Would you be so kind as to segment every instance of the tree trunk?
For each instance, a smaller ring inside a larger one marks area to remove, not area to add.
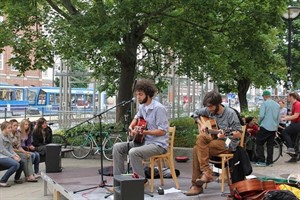
[[[240,112],[247,111],[248,111],[247,93],[247,92],[250,86],[250,82],[251,83],[249,79],[244,78],[242,79],[237,81],[238,87],[238,95],[240,106]]]
[[[128,34],[123,37],[123,41],[124,43],[125,49],[116,56],[119,61],[120,61],[121,65],[121,70],[119,86],[119,90],[117,99],[117,103],[118,103],[132,99],[133,95],[133,87],[134,81],[136,77],[137,51],[138,46],[142,41],[144,33],[147,27],[147,24],[143,24],[139,26],[136,22],[131,25],[132,31]],[[117,124],[120,120],[129,109],[130,111],[131,105],[127,104],[116,109],[116,118]],[[132,118],[135,113],[131,113],[131,120]]]

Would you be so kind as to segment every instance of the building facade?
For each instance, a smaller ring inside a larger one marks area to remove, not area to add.
[[[1,53],[0,54],[0,84],[6,84],[20,86],[52,86],[53,82],[53,69],[51,68],[43,72],[39,70],[32,70],[25,72],[25,76],[20,76],[20,72],[8,63],[9,59],[13,56],[11,47],[5,47],[3,52]]]

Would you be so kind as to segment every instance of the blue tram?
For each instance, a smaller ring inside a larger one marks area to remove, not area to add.
[[[7,85],[1,84],[0,87],[0,112],[2,116],[4,112],[5,113],[8,113],[14,115],[24,114],[25,111],[29,104],[27,97],[27,87],[17,86]]]
[[[41,114],[46,115],[55,115],[58,113],[60,105],[61,92],[59,87],[48,87],[50,86],[33,87],[5,85],[1,84],[0,87],[0,115],[14,115],[22,115],[26,113],[28,114],[35,115]],[[93,107],[98,99],[98,92],[94,92],[92,88],[71,88],[71,94],[70,101],[67,106],[62,102],[62,107],[70,106],[67,110],[74,111],[91,111]]]
[[[28,93],[29,111],[33,113],[37,110],[42,113],[46,115],[55,115],[59,111],[61,94],[62,92],[59,87],[28,87]],[[68,106],[71,108],[68,110],[74,111],[83,110],[88,111],[92,110],[92,108],[95,102],[93,101],[98,99],[98,92],[96,92],[94,98],[94,93],[93,89],[87,88],[71,88],[71,94],[70,101],[69,105],[62,104],[61,106],[64,107]]]

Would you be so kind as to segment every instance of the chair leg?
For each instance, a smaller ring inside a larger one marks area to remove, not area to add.
[[[174,179],[176,189],[179,189],[179,185],[177,177],[175,172],[175,168],[173,158],[167,158],[168,163],[171,173],[173,181]]]
[[[159,172],[160,179],[161,185],[164,185],[164,182],[162,170],[161,159],[158,159],[156,160]]]
[[[222,168],[222,170],[221,174],[222,172],[221,177],[221,192],[224,193],[224,189],[225,177],[225,164],[226,158],[223,157],[222,160],[221,164]]]
[[[150,190],[152,194],[154,191],[154,168],[155,160],[154,159],[150,159],[150,163],[151,173],[151,183],[150,181],[151,185],[151,186]]]

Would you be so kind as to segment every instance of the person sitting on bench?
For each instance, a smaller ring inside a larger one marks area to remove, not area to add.
[[[14,176],[15,183],[23,183],[20,179],[24,164],[20,157],[13,150],[13,148],[11,142],[8,137],[8,136],[11,131],[11,125],[9,122],[5,121],[1,123],[1,129],[2,133],[0,133],[0,166],[5,169],[7,169],[7,170],[0,180],[0,187],[10,187],[10,186],[7,182],[11,175],[15,173],[15,178]]]
[[[35,146],[36,150],[40,155],[41,156],[45,156],[46,154],[46,145],[52,143],[52,131],[50,127],[49,127],[45,118],[40,118],[38,119],[33,131],[33,145]]]

